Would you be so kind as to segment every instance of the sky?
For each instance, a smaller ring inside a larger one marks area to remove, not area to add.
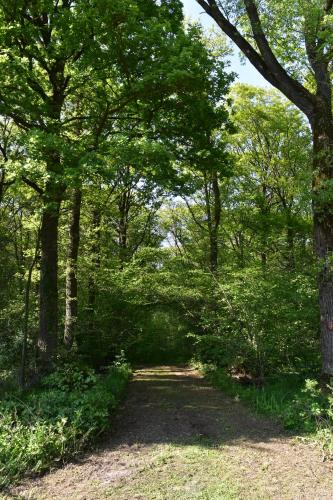
[[[238,74],[238,81],[258,86],[270,86],[267,82],[249,62],[244,63],[240,61],[239,52],[235,47],[234,55],[230,57],[231,64],[230,69]],[[184,5],[184,12],[186,16],[194,20],[199,20],[202,25],[206,28],[212,27],[215,23],[203,10],[197,3],[196,0],[182,0]]]

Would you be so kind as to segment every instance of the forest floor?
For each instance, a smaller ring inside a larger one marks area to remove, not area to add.
[[[333,462],[323,461],[320,450],[313,445],[306,444],[283,430],[271,420],[254,415],[239,402],[232,399],[210,386],[197,371],[186,368],[164,366],[137,370],[129,387],[128,395],[114,420],[113,430],[98,449],[77,461],[37,479],[30,479],[12,490],[6,498],[27,499],[78,499],[95,500],[104,499],[129,500],[246,499],[333,499]]]

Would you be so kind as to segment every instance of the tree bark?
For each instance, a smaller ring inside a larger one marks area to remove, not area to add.
[[[127,239],[128,225],[128,217],[130,205],[130,190],[126,190],[120,194],[118,205],[119,210],[118,233],[119,256],[121,267],[123,267],[124,262],[128,259],[128,243]]]
[[[218,270],[218,260],[219,256],[218,243],[218,236],[221,219],[221,198],[217,172],[215,170],[212,174],[209,184],[211,185],[211,192],[208,185],[206,174],[204,181],[205,198],[207,219],[209,238],[209,258],[210,271],[214,274],[216,274]],[[213,200],[211,199],[211,194],[212,193]]]
[[[333,200],[329,183],[333,178],[333,127],[330,106],[325,109],[319,108],[312,123],[314,159],[313,200],[314,240],[315,252],[318,259],[319,267],[318,281],[319,295],[321,341],[322,347],[322,373],[324,378],[328,378],[333,375],[333,271],[332,267],[333,247]]]
[[[69,227],[69,241],[67,257],[66,276],[66,298],[65,315],[64,338],[64,344],[69,349],[72,347],[75,336],[77,325],[78,298],[77,295],[78,284],[77,279],[77,263],[80,239],[80,218],[82,193],[80,188],[75,188],[72,199],[71,217]]]
[[[96,293],[96,279],[95,272],[99,269],[100,265],[100,234],[101,216],[101,212],[99,208],[94,209],[92,216],[93,232],[93,239],[91,247],[92,262],[93,268],[89,277],[88,284],[88,300],[89,322],[89,330],[91,334],[95,329],[95,315]]]
[[[38,354],[40,369],[41,372],[47,372],[51,370],[54,357],[56,352],[58,327],[58,286],[57,282],[58,264],[58,250],[57,246],[58,238],[58,226],[60,206],[60,200],[57,200],[52,203],[47,201],[43,208],[40,238],[41,244],[40,293],[40,308],[38,346]]]
[[[29,266],[28,275],[25,289],[24,312],[23,335],[22,343],[21,358],[21,363],[19,377],[19,384],[22,390],[25,388],[26,380],[27,349],[28,336],[29,326],[29,317],[30,299],[30,295],[32,276],[33,270],[38,258],[39,246],[40,237],[38,231],[34,256]]]
[[[218,260],[219,256],[218,245],[218,236],[221,219],[221,202],[220,189],[218,179],[218,175],[215,170],[212,175],[212,181],[213,205],[213,217],[211,230],[210,241],[210,252],[211,272],[216,273],[218,269]]]

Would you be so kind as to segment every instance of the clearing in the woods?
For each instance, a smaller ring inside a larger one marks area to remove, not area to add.
[[[267,498],[290,499],[333,499],[333,463],[323,460],[320,450],[285,433],[278,425],[267,419],[253,415],[239,402],[231,399],[209,385],[197,371],[187,368],[164,366],[137,370],[130,385],[128,395],[114,422],[113,430],[98,450],[74,463],[69,464],[37,479],[30,480],[10,492],[9,498],[34,499],[101,499],[108,498],[120,500],[141,499],[262,499]]]

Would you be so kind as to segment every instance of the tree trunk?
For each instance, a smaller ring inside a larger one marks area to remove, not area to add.
[[[40,237],[38,231],[36,242],[35,253],[33,258],[29,266],[28,275],[25,290],[24,311],[23,334],[21,356],[21,363],[19,377],[19,384],[22,390],[25,388],[26,380],[27,349],[29,323],[30,293],[32,277],[33,270],[35,265],[38,258],[39,246]]]
[[[58,260],[58,250],[57,246],[58,236],[58,226],[60,206],[60,200],[58,199],[52,202],[46,201],[43,210],[40,237],[41,247],[40,282],[40,308],[39,325],[38,348],[38,355],[41,372],[48,372],[52,367],[52,363],[56,352],[58,327],[58,287],[57,282]]]
[[[212,229],[211,234],[211,272],[216,273],[218,269],[218,259],[219,255],[218,248],[218,236],[221,219],[221,202],[220,189],[218,179],[218,175],[215,170],[212,175],[212,189],[214,202],[213,213]]]
[[[95,272],[99,269],[100,265],[100,234],[101,216],[101,212],[99,208],[98,208],[93,211],[92,217],[93,233],[93,239],[91,247],[92,262],[93,268],[90,274],[88,282],[88,300],[89,322],[89,328],[91,334],[95,329],[95,314],[96,292],[96,279]]]
[[[221,218],[221,204],[220,189],[218,181],[218,175],[216,171],[213,171],[209,184],[206,177],[206,173],[204,176],[204,185],[206,210],[209,238],[209,264],[210,270],[214,275],[218,270],[218,259],[219,255],[218,248],[218,235]]]
[[[70,349],[72,347],[75,335],[77,324],[77,312],[78,308],[77,299],[77,264],[80,236],[80,217],[82,193],[80,188],[76,188],[74,191],[72,201],[71,215],[69,227],[69,243],[67,256],[66,277],[66,299],[65,316],[64,339],[65,346]]]
[[[333,272],[332,267],[333,245],[333,202],[330,183],[333,178],[333,129],[330,105],[323,109],[318,110],[312,123],[313,136],[314,158],[313,201],[314,233],[314,244],[319,266],[318,282],[319,292],[320,322],[322,353],[322,377],[328,379],[333,375]]]
[[[5,189],[5,172],[4,168],[0,168],[0,204],[2,203],[4,195]]]
[[[118,233],[119,256],[121,267],[122,268],[124,263],[128,257],[127,239],[128,223],[129,204],[130,192],[125,190],[120,196],[118,206],[119,210]]]
[[[295,260],[294,239],[294,230],[292,226],[292,222],[288,220],[287,233],[286,237],[287,243],[287,248],[288,252],[287,259],[288,268],[291,270],[295,270],[296,264]]]

